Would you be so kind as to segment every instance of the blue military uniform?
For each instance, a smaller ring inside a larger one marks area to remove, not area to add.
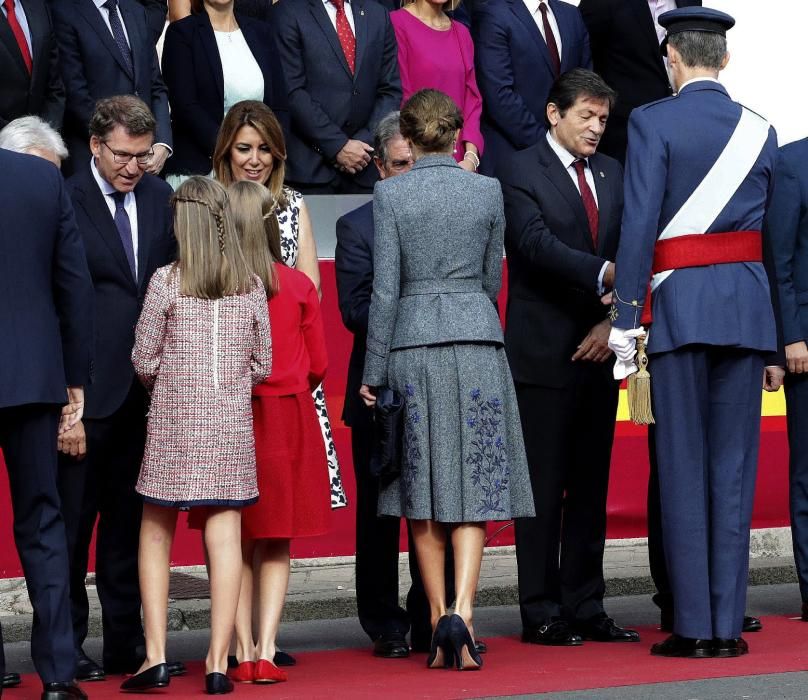
[[[659,279],[653,293],[653,324],[648,345],[653,386],[664,540],[675,605],[674,632],[682,637],[704,640],[740,638],[746,598],[749,535],[759,444],[761,388],[765,354],[776,350],[776,332],[767,273],[761,262],[735,262],[677,269]],[[614,288],[613,327],[619,329],[639,328],[658,236],[760,230],[770,190],[777,148],[775,132],[759,117],[732,100],[718,81],[702,79],[684,84],[678,95],[634,110],[629,123],[624,212]],[[697,31],[699,15],[732,27],[733,19],[714,11],[693,7],[663,14],[660,23],[671,16],[695,20],[686,28]],[[727,178],[714,178],[721,167],[737,174],[738,182],[720,200]],[[726,161],[737,140],[745,141],[745,165],[739,152],[734,163]]]

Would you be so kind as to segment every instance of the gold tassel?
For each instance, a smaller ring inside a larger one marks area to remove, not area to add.
[[[639,371],[627,377],[627,394],[630,418],[636,425],[647,425],[656,423],[652,412],[651,395],[651,378],[648,368],[649,361],[645,349],[645,335],[636,338],[636,346],[637,354],[635,360]]]

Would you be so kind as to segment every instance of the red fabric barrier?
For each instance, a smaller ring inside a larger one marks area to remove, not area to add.
[[[323,309],[330,364],[325,386],[329,410],[350,507],[333,512],[332,530],[326,536],[293,541],[292,555],[297,558],[352,555],[354,551],[354,510],[350,505],[355,493],[355,483],[351,461],[350,432],[340,421],[352,338],[342,324],[338,308],[333,260],[321,261]],[[648,469],[645,429],[620,420],[616,426],[608,503],[608,538],[643,537],[646,529],[646,496]],[[755,528],[788,526],[788,451],[784,416],[763,417],[760,464],[753,522]],[[20,576],[21,570],[12,539],[11,512],[6,473],[4,467],[0,473],[0,578]],[[182,515],[175,540],[172,559],[175,565],[201,564],[203,560],[198,532],[188,531]],[[500,522],[489,525],[490,545],[513,544],[513,529]],[[500,310],[505,310],[505,291],[500,295]],[[406,537],[402,528],[401,548],[406,550]]]

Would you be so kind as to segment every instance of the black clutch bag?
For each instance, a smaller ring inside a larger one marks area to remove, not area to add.
[[[404,423],[404,401],[402,396],[394,390],[388,387],[378,387],[376,401],[373,411],[374,418],[372,451],[369,467],[371,475],[379,478],[384,481],[390,481],[398,477],[401,471],[401,465]]]

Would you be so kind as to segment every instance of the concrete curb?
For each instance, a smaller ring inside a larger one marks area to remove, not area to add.
[[[338,619],[356,616],[353,556],[321,559],[293,560],[290,585],[283,621]],[[654,590],[648,567],[647,539],[607,541],[604,565],[608,596],[619,596],[652,594]],[[210,623],[207,579],[204,567],[178,567],[172,569],[168,624],[171,631],[207,629]],[[797,582],[789,528],[753,531],[750,547],[750,586]],[[513,546],[488,548],[485,553],[477,600],[479,606],[517,605],[518,599],[515,552]],[[0,619],[6,643],[29,640],[32,617],[24,582],[21,578],[0,580]],[[88,578],[88,593],[91,603],[89,626],[89,637],[101,636],[100,607],[92,578]],[[410,583],[407,553],[402,553],[399,564],[402,601]]]

